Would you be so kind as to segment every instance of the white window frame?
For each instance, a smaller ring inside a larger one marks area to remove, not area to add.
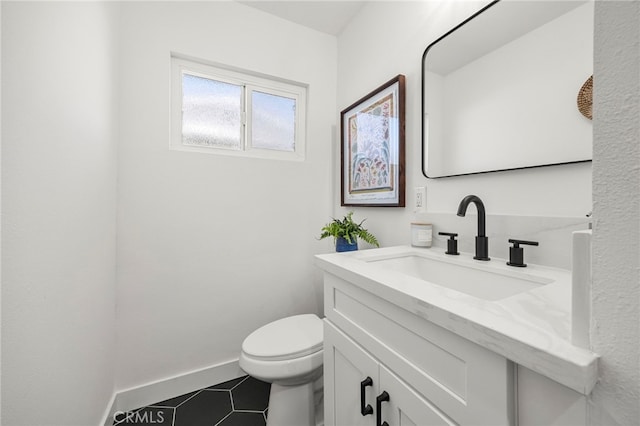
[[[306,98],[307,86],[303,84],[249,72],[226,68],[222,66],[172,55],[171,60],[172,75],[171,126],[171,149],[173,150],[246,157],[285,160],[301,161],[305,159],[306,131]],[[242,109],[241,149],[216,147],[186,145],[182,143],[182,78],[185,73],[232,84],[243,86]],[[296,104],[294,138],[294,151],[289,151],[259,148],[251,146],[251,94],[253,90],[273,95],[294,99]]]

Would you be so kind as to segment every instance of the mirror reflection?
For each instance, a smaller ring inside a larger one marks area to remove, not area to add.
[[[579,93],[593,72],[593,2],[561,1],[503,1],[494,2],[434,42],[424,51],[422,67],[423,89],[423,172],[426,177],[433,178],[588,161],[592,158],[592,122],[578,108]],[[584,96],[587,92],[583,88],[580,108],[584,110]]]

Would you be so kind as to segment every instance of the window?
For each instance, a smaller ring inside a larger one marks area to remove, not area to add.
[[[172,137],[171,145],[173,149],[276,159],[303,160],[305,151],[305,119],[306,89],[304,85],[250,73],[227,69],[172,56]]]

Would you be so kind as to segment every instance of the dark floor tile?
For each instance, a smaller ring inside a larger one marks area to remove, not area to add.
[[[141,409],[121,413],[117,413],[114,424],[120,426],[147,426],[151,425],[158,426],[172,426],[173,422],[174,408],[145,407]]]
[[[263,411],[267,409],[269,400],[270,384],[256,379],[252,377],[250,377],[231,390],[234,404],[234,410],[242,410]]]
[[[175,422],[174,426],[201,426],[214,425],[227,416],[232,410],[230,392],[226,391],[204,390],[176,407]]]
[[[232,389],[246,378],[248,376],[243,376],[238,378],[225,382],[206,388],[207,389],[219,389],[230,390]]]
[[[176,407],[188,399],[192,396],[199,392],[200,391],[195,391],[189,393],[160,402],[152,404],[151,403],[152,406],[161,407]]]
[[[220,422],[217,426],[265,426],[266,424],[265,418],[263,414],[258,412],[233,412],[226,418]]]
[[[266,426],[265,416],[268,404],[270,384],[261,381],[248,376],[243,376],[205,389],[189,393],[176,397],[139,409],[117,414],[114,420],[114,426],[212,426],[218,424],[222,426]]]

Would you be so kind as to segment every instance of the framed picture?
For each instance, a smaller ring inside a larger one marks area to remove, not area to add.
[[[404,168],[405,146],[405,75],[398,75],[341,112],[341,206],[372,206],[405,207],[405,172]]]

